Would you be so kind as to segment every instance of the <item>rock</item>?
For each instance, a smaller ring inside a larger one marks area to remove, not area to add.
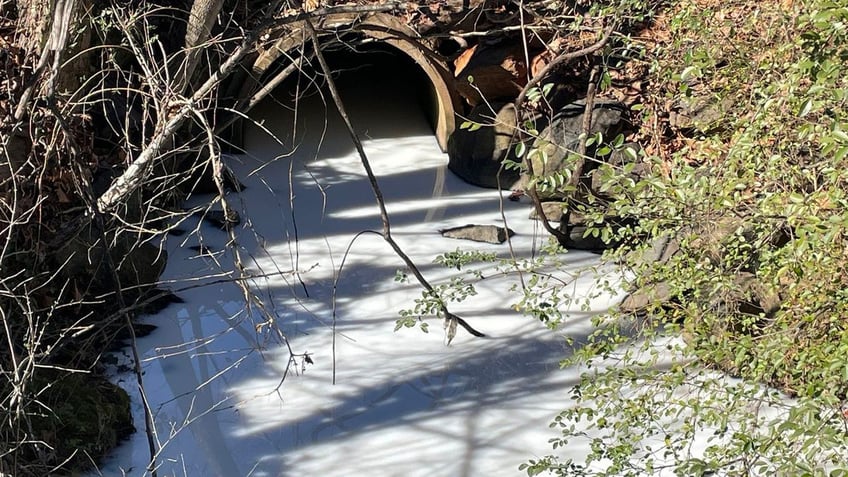
[[[520,92],[527,80],[527,66],[525,62],[523,49],[520,44],[512,42],[505,42],[500,44],[490,45],[476,45],[466,50],[454,61],[457,91],[470,105],[475,106],[485,103],[484,98],[488,101],[505,99],[510,100],[514,99]]]
[[[722,244],[743,225],[738,218],[727,217],[718,220],[695,225],[682,227],[676,231],[667,233],[654,239],[650,247],[644,250],[635,251],[628,255],[628,262],[637,266],[653,262],[666,263],[681,250],[681,241],[688,243],[688,248],[698,248],[700,255],[709,258],[711,262],[716,263],[722,259],[724,252]]]
[[[647,285],[631,293],[619,304],[619,308],[622,312],[629,313],[637,313],[642,312],[652,305],[661,305],[669,302],[672,298],[670,288],[666,282],[660,282]]]
[[[154,331],[158,328],[154,325],[132,322],[132,334],[126,326],[120,328],[114,335],[114,341],[111,349],[116,351],[125,346],[131,345],[133,337],[138,338],[150,335]]]
[[[534,77],[541,73],[544,68],[548,66],[553,59],[561,53],[567,42],[561,38],[556,38],[549,42],[544,50],[533,56],[530,62],[531,64],[531,76]]]
[[[653,239],[648,247],[641,249],[636,249],[629,252],[624,261],[632,267],[638,269],[656,263],[666,263],[679,249],[679,244],[677,240],[670,235],[663,235]]]
[[[542,212],[549,222],[560,222],[563,215],[565,205],[563,202],[555,201],[548,201],[544,202],[541,202]],[[530,213],[529,218],[533,220],[539,220],[539,217],[536,211],[535,207],[533,207]]]
[[[531,148],[540,151],[532,156],[533,173],[538,177],[572,169],[574,161],[572,156],[579,147],[580,137],[583,131],[583,120],[585,108],[585,102],[577,101],[562,108],[553,118],[551,122],[534,141]],[[604,138],[611,139],[623,129],[625,108],[617,102],[597,100],[594,106],[589,135],[601,132]],[[588,173],[595,167],[596,163],[587,160],[583,173]],[[587,155],[592,156],[596,147],[587,148]],[[562,197],[558,194],[544,194],[549,197]],[[522,177],[522,181],[529,181],[528,177]]]
[[[643,256],[631,255],[632,261],[628,258],[629,263],[637,264],[648,262],[656,262],[663,263],[667,262],[681,250],[681,243],[685,243],[688,253],[695,253],[700,257],[708,258],[712,264],[720,263],[725,257],[728,241],[740,240],[750,244],[756,241],[758,247],[773,248],[779,248],[787,244],[791,239],[791,231],[784,226],[776,224],[772,232],[764,236],[759,231],[759,235],[752,229],[753,225],[745,223],[741,218],[728,216],[690,226],[686,226],[655,240],[650,250],[639,252]],[[752,252],[752,258],[742,271],[748,273],[757,269],[759,261],[759,253],[755,248]]]
[[[612,151],[602,164],[598,165],[589,175],[589,184],[591,192],[596,196],[611,200],[619,198],[620,187],[631,180],[635,182],[647,176],[650,172],[650,166],[642,162],[637,162],[642,149],[638,143],[623,143],[620,149]],[[628,174],[624,174],[625,166],[632,165]],[[630,152],[626,152],[629,147]]]
[[[770,291],[753,273],[741,272],[720,283],[705,286],[700,293],[694,294],[693,299],[701,301],[700,306],[708,311],[703,314],[689,315],[685,321],[684,339],[689,334],[689,340],[708,339],[738,339],[740,335],[761,336],[764,329],[768,327],[771,318],[780,309],[781,301],[777,293]]]
[[[142,285],[141,290],[155,286],[163,272],[168,259],[168,253],[156,246],[149,243],[134,244],[124,244],[128,247],[124,256],[125,258],[119,262],[118,272],[121,279],[121,284],[125,287],[130,287],[136,284]]]
[[[538,157],[534,162],[534,170],[537,175],[548,174],[563,170],[566,165],[565,160],[569,153],[577,149],[580,141],[579,137],[583,132],[583,122],[585,106],[584,101],[577,101],[562,108],[553,118],[551,122],[541,133],[532,146],[545,152],[547,156],[546,164]],[[611,102],[597,101],[594,106],[589,133],[590,135],[601,132],[605,138],[609,138],[619,131],[623,116],[624,108],[617,103]]]
[[[712,263],[720,263],[725,257],[726,252],[725,243],[735,234],[742,231],[743,223],[741,218],[729,216],[731,217],[723,217],[713,221],[707,221],[693,226],[681,234],[683,242],[688,240],[688,248],[698,250],[701,255],[709,258]]]
[[[590,228],[598,228],[598,225],[590,224],[586,224],[584,219],[581,214],[575,211],[571,213],[568,224],[560,222],[558,229],[566,234],[566,240],[560,244],[569,249],[582,250],[596,252],[601,252],[607,249],[617,247],[618,243],[614,242],[608,243],[604,242],[600,234],[596,236],[590,232]],[[610,216],[604,218],[605,223],[612,224],[613,227],[620,227],[629,225],[633,225],[636,221],[633,219]]]
[[[505,157],[517,161],[510,146],[515,122],[515,113],[513,105],[509,103],[495,103],[491,105],[498,110],[496,114],[486,105],[481,105],[473,109],[469,116],[469,120],[484,125],[477,130],[456,129],[448,140],[449,169],[465,181],[473,185],[497,189],[499,181],[501,189],[509,190],[519,177],[518,171],[502,168],[501,164]]]
[[[733,105],[733,98],[726,98],[720,102],[717,102],[713,99],[709,97],[692,97],[678,100],[669,113],[669,125],[673,128],[680,130],[690,130],[704,133],[715,129],[720,126],[725,114]]]
[[[130,287],[136,284],[143,285],[142,289],[154,286],[158,281],[161,274],[164,270],[167,260],[167,252],[149,243],[137,244],[128,240],[109,251],[116,254],[120,253],[120,249],[124,249],[123,259],[117,261],[119,274],[123,286]]]
[[[71,281],[73,287],[81,293],[89,292],[93,294],[109,293],[114,292],[116,286],[113,273],[109,268],[104,251],[103,241],[92,228],[84,228],[57,250],[53,257],[57,267],[65,277]],[[111,261],[116,270],[121,287],[131,290],[136,297],[147,289],[155,285],[164,269],[167,259],[167,252],[131,234],[122,234],[108,241],[108,250]]]
[[[738,313],[756,316],[762,314],[769,317],[781,308],[781,300],[777,293],[772,292],[751,272],[740,272],[734,277],[730,289],[726,287],[717,288],[711,295],[710,302],[710,307],[719,310],[723,310],[728,313]]]
[[[226,215],[222,209],[208,210],[203,216],[203,220],[205,220],[209,223],[219,228],[224,229],[231,226],[235,226],[241,223],[240,215],[235,210],[229,209]]]
[[[156,288],[147,291],[147,292],[138,299],[139,306],[137,312],[141,314],[156,314],[172,304],[184,303],[184,300],[170,291]]]
[[[568,249],[600,252],[610,247],[601,239],[600,235],[596,236],[587,233],[589,227],[583,225],[569,226],[568,235],[563,245]]]
[[[440,230],[441,236],[457,239],[461,239],[498,244],[505,242],[508,238],[515,234],[511,229],[492,225],[476,225],[470,224],[463,226]]]

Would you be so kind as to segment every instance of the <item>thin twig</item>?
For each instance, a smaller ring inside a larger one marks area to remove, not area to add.
[[[336,302],[338,286],[345,263],[355,242],[360,236],[371,233],[382,237],[382,233],[372,230],[365,230],[359,232],[352,238],[347,247],[341,261],[333,281],[332,304],[331,306],[332,310],[332,384],[336,385],[336,371],[337,367],[336,354],[336,339],[337,311]]]
[[[301,64],[292,60],[290,64],[271,79],[260,89],[249,98],[240,101],[232,108],[240,113],[231,115],[226,121],[216,126],[215,133],[221,133],[251,110],[271,93],[274,89],[294,72],[301,68]],[[303,57],[298,58],[302,61]]]
[[[572,52],[564,53],[555,58],[530,80],[520,93],[515,102],[516,108],[519,115],[527,94],[531,89],[548,76],[553,69],[565,63],[574,59],[589,55],[603,48],[608,43],[615,26],[610,26],[605,29],[602,37],[595,43],[582,49]]]
[[[386,2],[363,5],[345,5],[325,7],[308,12],[302,11],[298,13],[284,17],[277,22],[276,25],[282,25],[302,21],[310,21],[310,27],[312,18],[324,18],[332,15],[345,14],[359,14],[389,12],[404,9],[417,9],[418,5],[408,2]]]
[[[97,210],[101,212],[110,211],[128,195],[142,184],[154,161],[161,157],[161,153],[184,123],[193,113],[195,105],[210,93],[240,64],[242,59],[253,50],[255,42],[265,27],[272,22],[273,13],[282,1],[278,0],[268,8],[269,17],[264,24],[250,31],[244,38],[241,44],[232,52],[227,60],[196,91],[191,97],[174,104],[177,108],[170,116],[153,137],[144,149],[128,167],[97,200]]]

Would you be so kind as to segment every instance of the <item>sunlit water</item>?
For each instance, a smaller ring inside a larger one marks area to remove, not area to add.
[[[588,316],[604,310],[615,297],[603,296],[590,301],[588,310],[571,312],[562,328],[555,332],[510,308],[520,299],[517,274],[505,276],[488,267],[476,287],[479,294],[452,308],[489,337],[475,339],[460,329],[452,345],[446,348],[440,322],[432,318],[430,334],[412,328],[393,332],[399,309],[410,307],[422,291],[417,283],[393,281],[403,264],[379,236],[366,233],[350,245],[357,232],[381,227],[378,210],[357,155],[340,123],[314,95],[299,106],[296,126],[291,112],[269,100],[253,113],[267,131],[252,126],[245,135],[248,153],[228,160],[247,190],[227,197],[245,219],[236,232],[240,254],[252,275],[267,274],[251,283],[265,310],[247,306],[240,288],[226,281],[202,276],[232,268],[232,252],[203,256],[188,247],[201,243],[213,250],[225,250],[227,234],[191,217],[180,228],[200,232],[168,239],[169,262],[163,279],[184,301],[144,320],[159,327],[151,336],[140,339],[147,399],[156,422],[158,476],[481,476],[518,475],[521,462],[549,453],[550,421],[569,403],[569,391],[577,378],[577,370],[560,370],[559,362],[570,354],[564,337],[580,338],[589,331]],[[459,248],[509,254],[509,247],[441,238],[438,229],[473,223],[503,225],[501,203],[509,226],[517,232],[511,243],[517,256],[530,257],[548,240],[529,216],[529,204],[502,201],[500,192],[471,187],[452,175],[420,108],[401,91],[373,90],[361,82],[343,91],[386,199],[396,239],[435,285],[460,273],[432,264],[436,255]],[[103,475],[145,475],[149,459],[141,401],[132,375],[124,374],[119,381],[132,395],[137,433],[100,468]],[[561,277],[596,263],[596,255],[569,252]],[[568,292],[580,298],[597,289],[592,276],[571,282]],[[280,342],[285,334],[294,353],[308,353],[315,364],[289,360],[289,349]],[[345,264],[334,299],[333,282],[343,260]],[[270,316],[275,318],[274,326],[256,327]],[[207,202],[210,197],[193,197],[189,205]],[[332,326],[335,306],[336,331],[334,352]],[[266,133],[274,132],[282,146]]]

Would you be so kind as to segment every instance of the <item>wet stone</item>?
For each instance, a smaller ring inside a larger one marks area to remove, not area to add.
[[[493,225],[476,225],[470,224],[463,226],[440,230],[441,236],[457,239],[462,239],[496,244],[500,244],[506,241],[510,237],[515,233],[510,229]]]
[[[225,229],[229,226],[234,226],[241,223],[241,219],[237,211],[229,210],[227,214],[222,210],[211,210],[205,214],[203,218],[209,223],[221,229]]]

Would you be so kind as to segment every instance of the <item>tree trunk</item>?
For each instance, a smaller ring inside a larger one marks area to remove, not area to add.
[[[17,43],[29,53],[40,51],[46,41],[49,32],[50,20],[52,17],[50,9],[50,0],[18,0],[16,3],[18,14]]]
[[[204,50],[198,47],[209,40],[212,28],[223,6],[223,0],[194,0],[189,16],[184,47],[185,56],[183,62],[180,66],[176,84],[176,91],[183,93],[189,85]]]

